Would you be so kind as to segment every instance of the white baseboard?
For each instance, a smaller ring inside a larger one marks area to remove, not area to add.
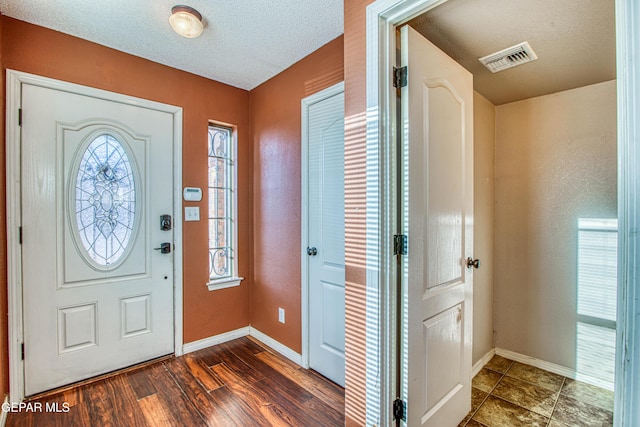
[[[229,341],[245,336],[250,335],[263,343],[298,365],[302,365],[302,356],[298,353],[258,330],[250,326],[245,327],[185,344],[183,346],[183,353],[186,354]]]
[[[0,412],[0,427],[4,427],[7,419],[7,412],[3,410],[1,411]],[[4,407],[9,403],[9,396],[8,393],[5,397],[3,404],[3,408]]]
[[[473,365],[471,377],[475,377],[480,371],[493,357],[496,353],[496,349],[492,348],[481,358]]]
[[[573,369],[539,359],[519,353],[500,348],[495,348],[495,353],[501,356],[512,360],[539,368],[560,375],[612,391],[614,388],[614,384],[610,382],[581,373],[579,373]]]
[[[183,354],[187,354],[193,352],[209,347],[229,341],[245,336],[250,335],[250,327],[245,327],[241,328],[213,336],[189,343],[185,343],[183,346]]]
[[[252,327],[249,327],[250,330],[249,335],[250,335],[263,343],[298,365],[302,366],[302,356],[298,353],[270,337],[258,330]]]

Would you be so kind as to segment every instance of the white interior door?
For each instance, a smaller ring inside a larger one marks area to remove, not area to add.
[[[331,89],[316,96],[308,108],[308,215],[307,224],[308,248],[308,293],[309,327],[308,337],[309,343],[309,367],[344,387],[345,380],[345,267],[344,204],[344,93]]]
[[[405,312],[404,395],[407,402],[408,426],[454,427],[469,413],[471,400],[472,270],[467,268],[466,259],[473,256],[473,96],[472,75],[409,26],[401,27],[401,66],[408,66],[408,85],[402,89],[401,98],[402,102],[404,174],[403,181],[404,231],[408,236],[408,256],[404,258]]]
[[[165,242],[171,250],[173,246],[173,230],[161,230],[160,216],[173,212],[173,116],[164,112],[27,84],[22,85],[22,141],[21,150],[24,337],[25,352],[24,365],[25,394],[30,395],[173,352],[174,347],[173,254],[153,249]]]

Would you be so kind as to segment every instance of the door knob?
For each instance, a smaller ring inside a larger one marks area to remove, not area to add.
[[[467,268],[473,268],[471,267],[478,269],[480,265],[480,260],[478,259],[474,259],[470,257],[468,257],[466,261],[466,264]]]
[[[154,250],[158,250],[163,254],[167,254],[171,252],[171,243],[168,242],[164,242],[160,244],[160,247],[156,248],[154,248]]]
[[[308,247],[307,250],[307,255],[312,256],[316,256],[317,254],[317,248],[315,247]]]

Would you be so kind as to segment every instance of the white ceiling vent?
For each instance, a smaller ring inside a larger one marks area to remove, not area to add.
[[[493,73],[505,70],[537,59],[537,56],[528,43],[529,42],[524,42],[478,59],[482,64]]]

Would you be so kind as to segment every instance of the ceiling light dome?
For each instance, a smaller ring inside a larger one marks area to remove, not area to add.
[[[193,38],[197,37],[202,33],[204,28],[201,14],[196,10],[188,6],[180,5],[172,7],[172,14],[169,19],[170,24],[174,31],[180,35],[187,38]]]

